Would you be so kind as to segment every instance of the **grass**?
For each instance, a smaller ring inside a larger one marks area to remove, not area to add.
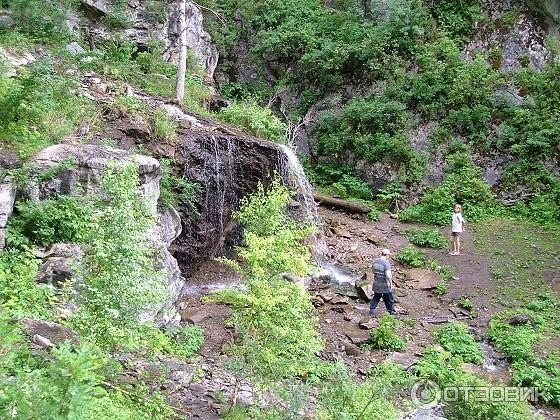
[[[548,229],[531,223],[513,219],[495,219],[480,223],[472,225],[475,246],[478,253],[489,259],[491,278],[496,287],[496,296],[494,301],[506,307],[515,307],[531,302],[539,293],[551,291],[551,281],[557,276],[560,269],[560,229]]]

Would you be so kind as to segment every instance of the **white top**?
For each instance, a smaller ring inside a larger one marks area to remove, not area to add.
[[[463,226],[464,220],[461,213],[453,213],[452,220],[452,232],[456,232],[461,233],[463,232]]]

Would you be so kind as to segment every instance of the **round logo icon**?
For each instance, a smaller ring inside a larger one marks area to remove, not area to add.
[[[439,385],[433,381],[429,380],[422,380],[414,384],[411,390],[411,397],[412,401],[416,407],[425,409],[434,407],[438,404],[441,398],[441,391]]]

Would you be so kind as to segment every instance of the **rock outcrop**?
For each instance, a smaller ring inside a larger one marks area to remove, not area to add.
[[[150,2],[138,0],[126,2],[120,12],[128,16],[132,26],[123,30],[122,34],[142,51],[150,49],[154,39],[161,41],[164,45],[166,58],[176,64],[179,53],[179,31],[178,27],[179,15],[179,1],[165,2]],[[212,80],[219,56],[217,48],[212,44],[210,35],[206,32],[203,26],[203,15],[198,6],[187,0],[186,7],[187,48],[205,70],[207,78]],[[86,21],[77,26],[87,28],[87,33],[93,45],[98,40],[108,40],[118,31],[114,28],[106,27],[105,18],[117,9],[114,1],[104,0],[82,0],[81,2]]]
[[[16,186],[14,181],[10,177],[6,177],[0,184],[0,252],[3,250],[5,242],[5,229],[9,218],[12,213],[14,205],[16,194]]]
[[[36,174],[51,173],[48,180],[38,176],[24,188],[23,193],[27,198],[40,201],[66,194],[86,194],[101,193],[100,183],[105,170],[112,165],[120,166],[135,162],[138,166],[141,190],[151,209],[156,213],[159,194],[159,183],[162,173],[159,162],[153,158],[105,146],[74,144],[61,144],[46,148],[29,160],[30,164]],[[177,262],[167,249],[171,243],[181,232],[180,219],[175,209],[169,209],[158,215],[157,222],[151,230],[152,245],[155,250],[156,267],[165,273],[168,295],[168,299],[157,306],[149,308],[141,315],[142,321],[155,321],[157,325],[177,324],[180,318],[174,306],[184,284],[184,280],[179,269]],[[46,252],[42,267],[39,271],[37,281],[45,282],[56,286],[62,279],[70,277],[78,252],[69,245],[58,244]]]

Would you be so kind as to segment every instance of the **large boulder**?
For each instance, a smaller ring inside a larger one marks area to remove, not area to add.
[[[76,267],[80,264],[83,254],[81,248],[75,244],[55,243],[44,253],[42,265],[39,268],[35,277],[36,282],[50,285],[57,288],[63,287],[64,283],[75,277]]]
[[[36,336],[43,338],[56,345],[68,341],[74,344],[78,344],[79,341],[77,333],[69,328],[57,323],[33,318],[22,318],[19,322],[22,331],[35,341],[37,340]]]
[[[169,298],[158,305],[146,309],[140,319],[145,322],[155,321],[158,326],[177,324],[180,318],[174,306],[185,283],[176,259],[170,254],[168,247],[181,231],[180,217],[173,208],[156,215],[158,198],[160,193],[159,184],[162,174],[159,162],[154,158],[100,145],[74,144],[59,144],[47,148],[32,157],[29,162],[36,176],[24,189],[24,197],[39,201],[65,194],[98,194],[103,197],[100,185],[104,172],[112,165],[119,167],[132,163],[137,163],[141,189],[145,199],[156,216],[157,221],[150,232],[151,246],[155,251],[154,256],[156,267],[165,273],[165,279]],[[36,280],[57,286],[64,280],[71,277],[78,253],[68,245],[56,245],[45,254],[43,264],[40,269]]]
[[[2,251],[5,243],[5,229],[9,218],[12,213],[14,205],[16,194],[16,186],[14,181],[11,177],[6,177],[0,184],[0,252]]]

